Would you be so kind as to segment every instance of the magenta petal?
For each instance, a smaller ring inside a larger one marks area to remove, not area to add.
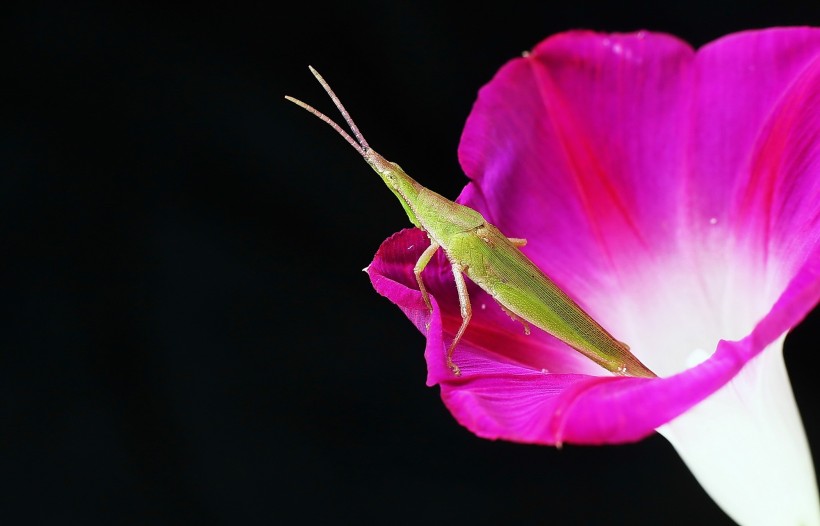
[[[771,182],[778,180],[783,181],[785,176],[797,179],[800,166],[782,166],[788,173],[766,173],[766,162],[779,155],[775,150],[784,148],[790,125],[786,120],[793,119],[799,106],[810,112],[807,116],[811,137],[789,147],[793,150],[809,147],[808,153],[817,152],[818,87],[815,73],[807,74],[820,55],[820,30],[813,28],[784,28],[740,33],[720,39],[698,51],[694,77],[697,95],[692,110],[691,154],[686,174],[691,200],[687,224],[705,227],[711,217],[722,223],[732,210],[727,204],[733,201],[737,192],[744,193],[752,184],[765,183],[755,190],[762,199],[773,198]],[[770,150],[765,156],[754,155],[761,147]],[[746,216],[738,219],[743,225],[750,217]]]
[[[456,377],[445,367],[444,352],[461,320],[449,266],[440,254],[423,273],[435,310],[426,312],[411,269],[428,242],[420,230],[403,231],[384,242],[368,270],[375,289],[398,305],[427,337],[428,384],[440,384],[443,401],[460,422],[481,437],[547,444],[566,442],[591,444],[629,442],[644,437],[716,391],[741,370],[747,362],[797,324],[820,300],[820,30],[798,28],[749,32],[720,39],[697,52],[672,37],[657,34],[609,35],[575,31],[548,38],[528,56],[510,61],[482,91],[464,130],[458,156],[471,180],[459,200],[479,210],[509,236],[528,238],[526,253],[616,336],[627,341],[647,365],[662,364],[666,377],[652,380],[612,377],[539,330],[524,338],[520,325],[508,319],[484,292],[471,285],[474,318],[455,354],[464,375]],[[697,349],[708,360],[688,368],[673,354]]]
[[[778,101],[759,132],[752,150],[740,172],[741,176],[736,183],[732,223],[736,225],[738,237],[742,237],[749,250],[757,254],[764,264],[775,261],[780,264],[774,271],[788,274],[799,268],[815,248],[820,237],[820,215],[817,210],[820,199],[820,146],[820,52],[814,60],[798,75],[789,89]]]
[[[460,162],[475,188],[461,197],[460,201],[479,208],[483,203],[469,199],[474,195],[484,196],[486,217],[508,235],[528,238],[527,254],[559,283],[582,299],[601,289],[617,294],[618,279],[641,260],[669,251],[680,225],[675,212],[679,207],[685,152],[686,125],[691,105],[691,67],[695,52],[686,44],[670,36],[642,33],[631,35],[604,35],[588,32],[572,32],[553,36],[537,46],[528,57],[510,61],[481,92],[466,124],[459,149]]]

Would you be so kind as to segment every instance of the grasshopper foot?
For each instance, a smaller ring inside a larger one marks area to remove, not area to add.
[[[461,375],[460,368],[449,358],[448,357],[447,364],[448,366],[453,373],[457,377]]]
[[[528,336],[531,333],[529,325],[526,320],[519,317],[500,303],[498,303],[501,309],[514,321],[520,322],[523,326],[524,334]]]

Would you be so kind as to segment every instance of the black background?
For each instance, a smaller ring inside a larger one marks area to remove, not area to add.
[[[334,86],[372,145],[423,183],[454,199],[466,181],[455,158],[460,132],[478,91],[502,64],[554,32],[575,28],[669,31],[698,46],[731,31],[776,25],[819,24],[815,3],[699,2],[663,5],[657,2],[440,4],[435,2],[263,3],[242,7],[230,3],[93,5],[86,3],[4,6],[2,34],[4,89],[0,147],[1,312],[0,349],[0,500],[5,524],[281,524],[318,522],[340,524],[729,524],[662,437],[624,446],[546,448],[480,440],[458,425],[439,401],[438,389],[424,387],[423,338],[394,306],[374,292],[362,271],[383,239],[408,224],[400,206],[356,154],[326,127],[282,98],[289,93],[336,114],[305,66],[315,65]],[[811,340],[817,324],[815,315],[789,336],[785,355],[811,444],[820,445],[817,362]]]

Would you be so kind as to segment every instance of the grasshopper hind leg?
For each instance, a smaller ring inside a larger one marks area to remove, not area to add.
[[[453,362],[453,355],[455,348],[463,335],[472,316],[472,311],[466,284],[463,275],[465,268],[460,265],[453,263],[452,270],[454,277],[459,299],[462,322],[449,348],[448,348],[446,357],[448,366],[456,376],[460,376],[460,368]]]

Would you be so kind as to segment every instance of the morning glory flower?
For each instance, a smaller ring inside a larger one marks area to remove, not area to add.
[[[418,228],[401,231],[384,242],[367,270],[376,290],[396,304],[427,337],[428,385],[439,385],[444,403],[458,421],[480,437],[549,445],[623,443],[639,440],[656,431],[668,438],[708,493],[739,524],[820,524],[820,510],[811,458],[782,358],[783,339],[818,303],[820,288],[820,29],[777,28],[729,35],[696,50],[672,36],[654,33],[610,34],[576,31],[554,35],[504,66],[481,91],[466,124],[458,151],[461,164],[470,181],[457,201],[476,209],[508,236],[528,239],[524,252],[616,338],[629,344],[633,353],[660,376],[653,379],[614,376],[549,335],[535,329],[528,335],[482,289],[470,286],[473,318],[453,357],[463,373],[457,378],[446,366],[445,351],[462,319],[449,265],[440,251],[423,275],[432,300],[433,314],[426,309],[413,274],[413,265],[430,242]]]

